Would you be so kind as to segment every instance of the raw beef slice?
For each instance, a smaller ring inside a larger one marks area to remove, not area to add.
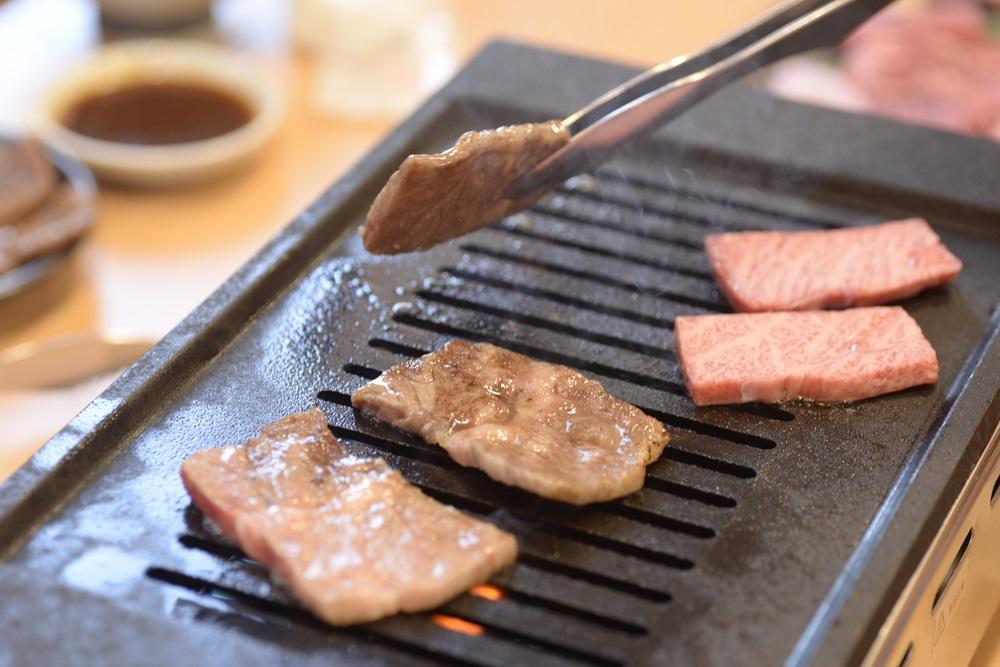
[[[927,288],[949,282],[959,273],[963,265],[941,242],[939,238],[923,219],[912,218],[866,227],[804,232],[750,232],[709,235],[705,241],[707,254],[718,284],[736,310],[746,312],[801,310],[875,305],[911,296]]]
[[[701,405],[753,402],[774,402],[797,398],[826,402],[853,401],[938,381],[937,356],[915,321],[901,307],[873,307],[847,310],[696,316],[677,317],[675,329],[677,348],[687,386],[695,403]]]

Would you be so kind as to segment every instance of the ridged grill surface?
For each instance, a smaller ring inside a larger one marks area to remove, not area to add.
[[[673,165],[652,148],[565,184],[532,210],[425,253],[389,258],[365,257],[355,236],[301,271],[252,321],[221,324],[217,355],[166,395],[147,398],[166,406],[57,518],[41,527],[13,561],[135,606],[287,647],[291,659],[301,652],[393,664],[496,665],[617,665],[770,662],[787,652],[862,534],[903,461],[944,405],[945,392],[983,331],[985,304],[1000,301],[1000,294],[978,291],[980,304],[964,299],[963,282],[982,283],[981,269],[971,264],[954,288],[933,291],[905,303],[939,352],[943,380],[934,388],[919,388],[850,406],[752,405],[697,409],[688,398],[675,354],[673,327],[678,315],[728,312],[707,265],[702,241],[709,232],[761,229],[824,229],[879,220],[861,200],[836,205],[764,189],[737,173]],[[332,431],[354,455],[381,456],[430,496],[502,526],[518,536],[520,559],[481,590],[464,595],[430,613],[399,616],[356,628],[329,628],[301,608],[262,568],[211,532],[184,492],[177,474],[181,462],[196,450],[245,440],[265,423],[314,403],[326,412]],[[650,466],[643,490],[614,502],[579,508],[540,499],[456,464],[439,448],[375,422],[350,408],[350,393],[392,365],[426,353],[452,338],[485,341],[581,371],[668,425],[673,439],[660,460]],[[963,237],[945,224],[938,229],[959,257],[984,251],[981,240]]]
[[[383,457],[431,497],[493,521],[518,536],[521,554],[516,568],[491,580],[501,597],[493,601],[469,593],[434,612],[482,627],[481,636],[443,629],[433,613],[392,619],[362,629],[334,631],[384,642],[449,665],[536,664],[627,665],[658,628],[658,616],[676,595],[673,583],[695,567],[700,554],[713,543],[779,437],[781,426],[795,415],[780,407],[757,405],[721,409],[758,418],[751,429],[729,428],[701,419],[686,394],[673,346],[673,322],[676,315],[726,312],[728,307],[715,288],[703,253],[702,238],[713,231],[770,228],[812,228],[828,224],[757,207],[755,223],[727,220],[708,197],[604,173],[578,178],[538,207],[455,243],[459,261],[435,266],[439,252],[423,256],[434,271],[416,281],[400,274],[398,301],[388,307],[388,326],[374,330],[359,351],[345,360],[331,350],[331,361],[339,366],[335,384],[315,395],[330,416],[331,430],[354,454]],[[569,507],[493,482],[477,471],[456,465],[442,449],[377,423],[351,409],[349,393],[393,364],[425,354],[450,338],[486,341],[541,359],[570,366],[601,380],[612,393],[629,399],[670,426],[673,439],[660,461],[650,466],[645,489],[626,498],[586,508]],[[156,565],[148,571],[151,578],[203,594],[235,599],[242,605],[312,627],[322,627],[288,597],[228,584]],[[192,509],[194,530],[178,537],[182,545],[237,563],[247,561],[239,551],[210,536]],[[684,201],[698,201],[699,214],[685,213]],[[633,195],[640,186],[650,205]],[[362,287],[354,297],[362,301],[369,293]],[[244,568],[264,577],[252,562]]]

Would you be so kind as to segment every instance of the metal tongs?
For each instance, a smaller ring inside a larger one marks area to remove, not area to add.
[[[698,53],[680,57],[652,68],[602,96],[562,121],[571,137],[568,143],[515,182],[506,193],[512,199],[532,194],[556,184],[573,175],[592,169],[609,158],[615,148],[627,141],[647,134],[686,111],[735,79],[785,57],[813,49],[835,45],[856,27],[889,4],[893,0],[792,0],[779,5],[736,34]]]

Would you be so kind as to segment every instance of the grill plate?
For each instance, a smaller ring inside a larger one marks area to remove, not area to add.
[[[622,68],[503,44],[492,46],[65,429],[0,491],[0,550],[20,577],[0,587],[19,587],[13,613],[31,615],[59,583],[70,600],[82,589],[110,608],[107,633],[133,643],[186,643],[196,652],[215,642],[236,653],[249,641],[280,648],[293,660],[466,665],[583,665],[776,663],[785,659],[851,662],[870,638],[996,422],[1000,371],[995,308],[1000,301],[1000,200],[992,185],[964,182],[983,166],[1000,164],[1000,151],[992,144],[784,103],[739,88],[725,92],[674,127],[591,176],[576,178],[531,212],[420,255],[363,259],[354,229],[383,180],[406,153],[446,147],[460,130],[556,116],[629,74]],[[499,602],[467,594],[435,612],[479,625],[479,637],[446,630],[428,614],[398,617],[355,629],[330,629],[300,610],[257,566],[209,535],[180,485],[179,463],[197,449],[244,440],[266,423],[315,402],[324,409],[335,432],[355,453],[382,456],[434,497],[490,519],[519,535],[520,563],[492,581],[506,594]],[[940,355],[940,383],[844,407],[802,405],[696,409],[686,397],[673,353],[672,320],[678,314],[726,310],[699,247],[704,234],[724,229],[811,229],[867,223],[903,215],[926,215],[967,267],[953,287],[935,290],[905,302]],[[581,510],[538,499],[451,463],[441,450],[352,413],[347,394],[389,365],[429,350],[454,336],[484,340],[579,369],[669,424],[674,439],[640,493],[613,503]],[[61,652],[27,627],[13,650]],[[33,589],[24,572],[50,582]],[[917,171],[922,154],[936,168]],[[177,620],[199,630],[178,634]],[[513,110],[503,100],[531,100]]]

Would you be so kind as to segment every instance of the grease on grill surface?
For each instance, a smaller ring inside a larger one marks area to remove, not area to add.
[[[467,516],[424,495],[381,459],[348,457],[329,430],[323,413],[315,409],[266,425],[259,436],[240,447],[232,446],[198,452],[182,465],[182,478],[196,505],[251,556],[267,566],[287,584],[307,607],[330,624],[343,625],[374,620],[397,612],[431,609],[486,579],[513,561],[517,550],[515,538],[489,524]]]
[[[517,125],[463,134],[452,148],[442,153],[409,155],[375,199],[361,233],[367,251],[378,254],[393,254],[425,249],[472,231],[532,205],[540,195],[511,200],[504,195],[514,181],[568,142],[569,134],[557,120],[543,123]]]
[[[483,469],[493,479],[527,490],[547,498],[577,504],[605,501],[626,495],[642,488],[647,465],[658,459],[669,439],[663,425],[638,409],[609,395],[600,384],[566,367],[538,361],[486,343],[473,344],[456,340],[417,360],[396,365],[351,396],[355,406],[442,447],[459,463]]]

